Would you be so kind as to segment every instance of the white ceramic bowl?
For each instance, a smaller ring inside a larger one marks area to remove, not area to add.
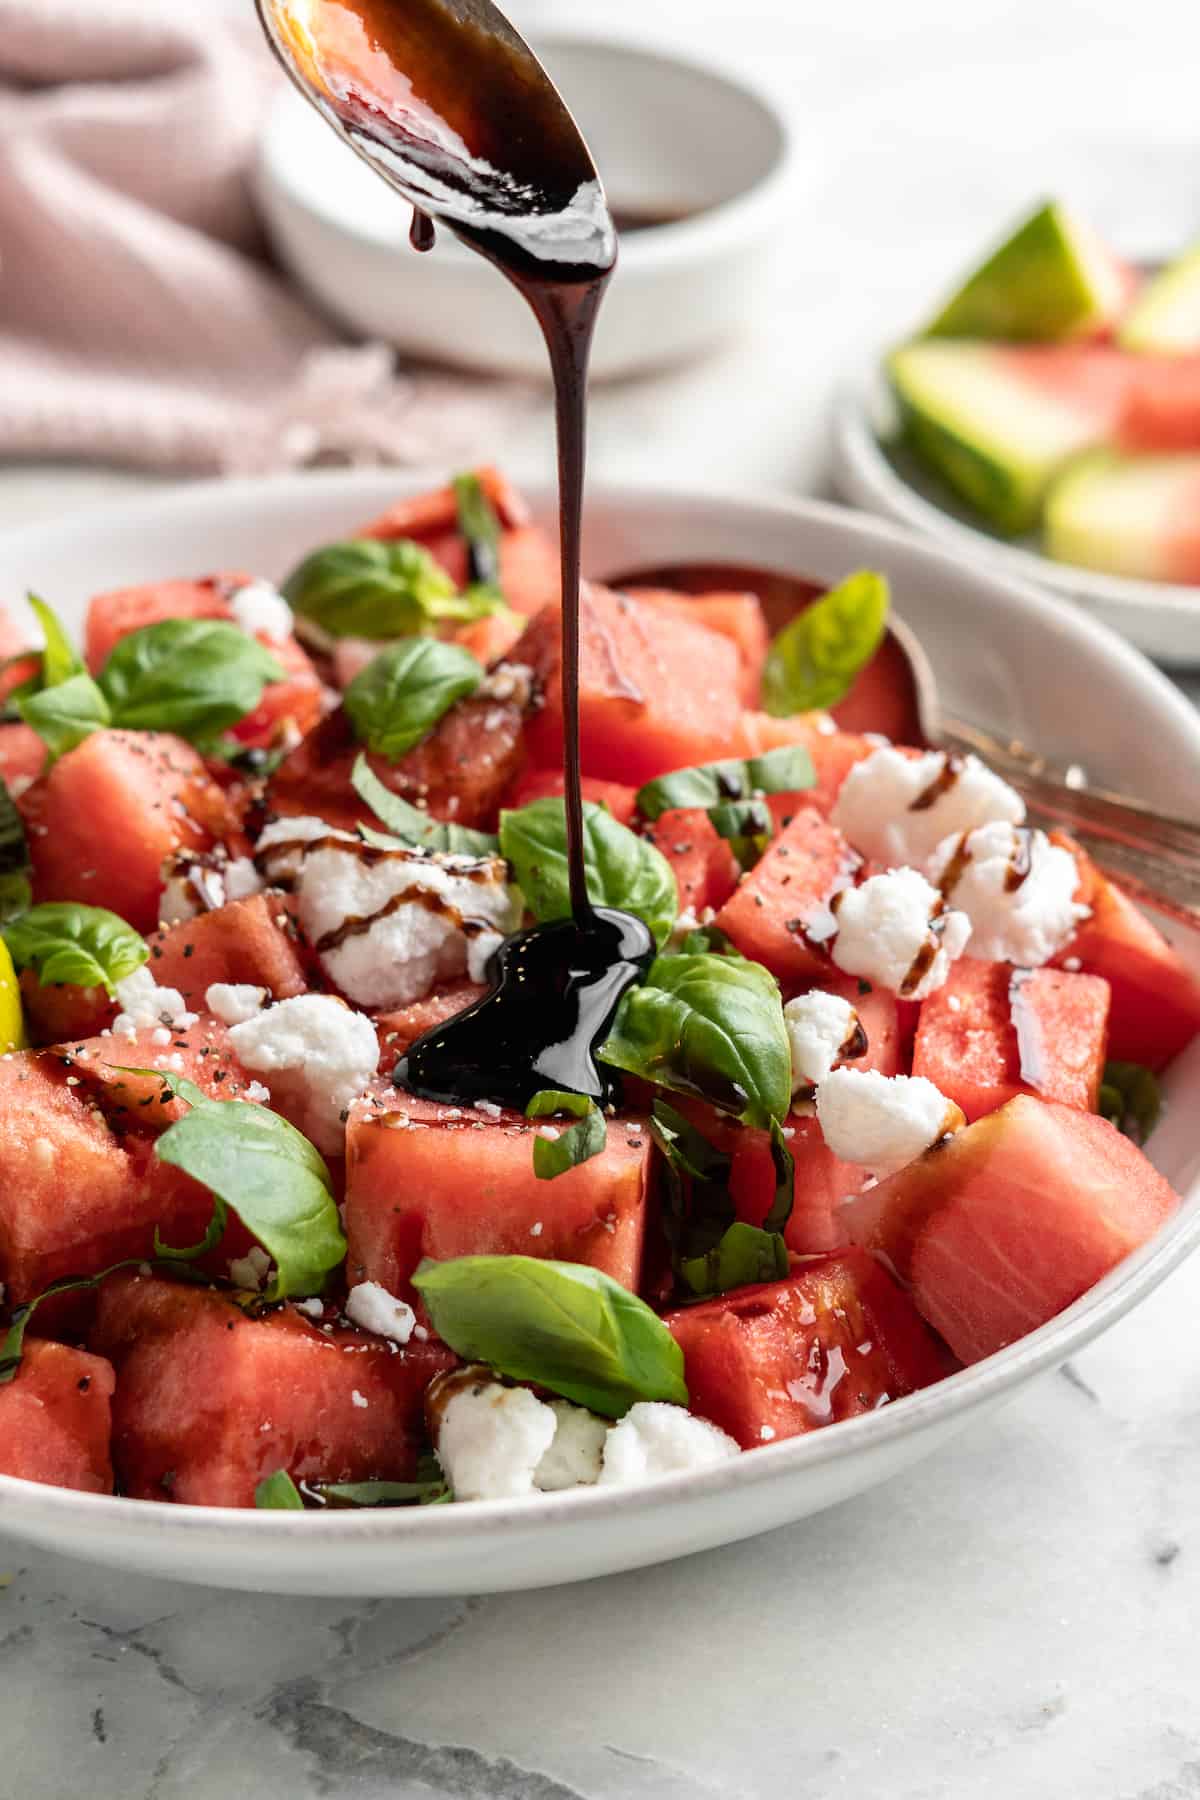
[[[304,1515],[197,1508],[82,1495],[0,1476],[0,1531],[101,1563],[200,1582],[282,1592],[367,1595],[475,1593],[552,1584],[642,1566],[753,1535],[829,1506],[917,1461],[1103,1331],[1161,1281],[1200,1237],[1200,1046],[1171,1072],[1169,1112],[1152,1145],[1154,1160],[1189,1199],[1154,1241],[1053,1322],[993,1358],[879,1412],[748,1454],[713,1471],[624,1490],[598,1490],[424,1510]],[[1059,754],[1078,754],[1096,773],[1181,812],[1192,808],[1200,777],[1200,718],[1137,653],[1066,606],[989,572],[967,567],[886,525],[819,503],[596,489],[590,500],[586,558],[593,573],[690,556],[764,562],[831,581],[864,563],[888,572],[901,611],[922,636],[952,702]],[[353,472],[198,486],[35,527],[0,539],[0,590],[11,594],[35,585],[77,625],[88,596],[99,589],[221,565],[251,568],[278,579],[305,549],[345,533],[404,491],[416,491],[432,478]],[[534,491],[539,511],[549,516],[552,496]]]
[[[728,74],[678,55],[584,37],[536,37],[534,46],[581,124],[615,207],[692,214],[680,222],[623,236],[619,267],[601,314],[593,366],[599,377],[624,375],[691,357],[734,331],[767,296],[772,245],[787,221],[791,143],[786,124],[768,100]],[[260,203],[277,251],[299,280],[334,316],[355,331],[447,363],[546,379],[545,349],[529,311],[497,272],[443,231],[432,254],[416,256],[408,245],[409,209],[334,134],[296,93],[282,92],[263,134],[257,178]]]
[[[1013,542],[987,531],[898,438],[898,415],[882,376],[877,374],[842,393],[835,408],[833,459],[835,485],[846,500],[927,535],[951,549],[1020,579],[1038,582],[1071,599],[1164,664],[1182,667],[1200,665],[1200,587],[1134,579],[1056,562],[1040,552],[1034,538]]]

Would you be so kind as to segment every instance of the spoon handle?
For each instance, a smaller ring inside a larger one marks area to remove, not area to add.
[[[1068,832],[1105,873],[1115,878],[1131,895],[1189,925],[1200,928],[1200,825],[1159,812],[1114,791],[1083,785],[1082,771],[1069,770],[1060,776],[1020,744],[959,720],[944,718],[940,740],[946,749],[974,753],[985,759],[1023,795],[1035,824]]]

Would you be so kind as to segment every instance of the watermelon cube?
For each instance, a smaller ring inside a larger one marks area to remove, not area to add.
[[[822,945],[837,929],[829,904],[835,894],[853,883],[861,862],[841,832],[813,806],[801,806],[719,913],[716,922],[744,956],[762,963],[784,983],[796,987],[818,982],[830,964]]]
[[[651,1164],[650,1136],[642,1119],[614,1118],[608,1122],[606,1149],[553,1180],[539,1180],[532,1169],[535,1123],[512,1111],[493,1117],[482,1112],[424,1102],[382,1083],[377,1093],[353,1104],[347,1129],[347,1179],[344,1215],[349,1247],[348,1268],[351,1281],[374,1280],[400,1296],[409,1294],[410,1278],[423,1257],[444,1260],[474,1254],[518,1254],[591,1264],[632,1290],[640,1278]]]
[[[111,1409],[115,1372],[105,1359],[55,1342],[27,1337],[19,1369],[12,1381],[0,1387],[0,1474],[85,1492],[111,1495],[114,1481],[110,1457]]]
[[[676,881],[681,912],[690,910],[698,915],[710,908],[716,910],[727,902],[737,886],[740,874],[739,865],[728,842],[719,835],[702,807],[667,810],[647,828],[646,834],[671,865]]]
[[[35,901],[72,900],[110,908],[143,933],[156,928],[166,859],[182,851],[206,850],[237,826],[230,802],[209,775],[199,754],[182,740],[163,733],[102,730],[90,735],[22,796],[19,802],[29,836]]]
[[[215,983],[244,984],[266,988],[273,999],[287,999],[306,992],[308,981],[293,925],[281,895],[259,894],[227,905],[159,932],[150,942],[152,973],[159,984],[180,990],[190,1010],[203,1010],[208,987]]]
[[[506,809],[515,810],[542,798],[563,796],[565,788],[564,771],[538,767],[522,771],[504,802]],[[604,806],[621,824],[632,825],[636,814],[636,790],[623,784],[585,776],[582,780],[583,800]]]
[[[748,1450],[866,1412],[935,1381],[948,1372],[942,1355],[905,1294],[872,1257],[852,1248],[800,1268],[783,1281],[741,1289],[669,1315],[666,1321],[683,1351],[691,1409],[720,1426]]]
[[[380,1072],[390,1075],[397,1061],[419,1038],[481,999],[487,989],[464,978],[405,1007],[377,1015],[375,1021],[380,1043]]]
[[[996,1109],[1022,1091],[1091,1112],[1096,1109],[1106,1052],[1110,989],[1101,977],[1049,968],[1025,970],[965,958],[953,965],[945,985],[922,1003],[913,1054],[913,1074],[928,1078],[972,1120]]]
[[[730,638],[692,621],[589,583],[582,596],[580,701],[582,764],[585,774],[638,787],[663,772],[728,755],[739,714],[740,656]],[[531,759],[543,766],[560,767],[563,754],[562,619],[557,609],[547,608],[533,620],[512,651],[513,659],[534,668],[545,702],[528,724]]]
[[[864,1167],[839,1160],[825,1142],[815,1115],[794,1113],[786,1122],[787,1144],[795,1165],[793,1210],[783,1233],[788,1250],[797,1255],[825,1254],[848,1241],[840,1213],[841,1201],[859,1192],[868,1175]],[[774,1199],[775,1170],[768,1133],[735,1126],[725,1146],[731,1153],[730,1189],[739,1221],[762,1227]]]
[[[717,592],[691,595],[668,589],[631,589],[626,590],[631,599],[689,619],[729,638],[738,650],[741,667],[740,693],[743,705],[752,709],[759,704],[763,671],[769,645],[768,629],[762,606],[755,594],[743,592]]]
[[[1176,1195],[1139,1149],[1106,1120],[1071,1107],[1022,1095],[964,1128],[885,1181],[847,1202],[843,1214],[852,1240],[886,1255],[911,1290],[917,1308],[963,1362],[976,1362],[1044,1324],[1084,1293],[1162,1226],[1179,1204]]]
[[[47,760],[47,748],[45,743],[31,727],[21,723],[0,723],[0,778],[18,794],[39,776]]]
[[[220,1293],[123,1270],[104,1284],[90,1342],[116,1366],[118,1380],[113,1412],[113,1459],[124,1490],[135,1497],[204,1505],[253,1506],[257,1483],[282,1468],[298,1482],[412,1478],[424,1434],[423,1399],[429,1381],[456,1361],[441,1343],[414,1341],[404,1349],[351,1328],[324,1330],[288,1305],[253,1319]]]
[[[111,1000],[103,987],[85,988],[65,983],[43,985],[32,970],[24,970],[20,977],[21,997],[29,1043],[39,1046],[50,1045],[97,1036],[111,1025],[118,1011],[118,1004]]]

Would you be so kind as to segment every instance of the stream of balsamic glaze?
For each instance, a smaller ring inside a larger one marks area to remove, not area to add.
[[[546,340],[555,389],[562,577],[562,665],[567,843],[572,917],[521,932],[504,944],[489,964],[489,991],[479,1003],[418,1040],[396,1067],[395,1081],[417,1094],[447,1102],[484,1100],[520,1108],[545,1087],[580,1092],[606,1104],[615,1097],[615,1078],[596,1064],[594,1052],[606,1034],[622,995],[648,968],[655,948],[648,928],[627,914],[591,907],[586,884],[579,734],[579,610],[588,364],[596,316],[616,263],[617,236],[597,173],[573,121],[525,43],[488,0],[257,0],[268,37],[301,90],[371,166],[415,207],[411,241],[418,251],[432,248],[435,225],[444,225],[499,268],[531,307]]]

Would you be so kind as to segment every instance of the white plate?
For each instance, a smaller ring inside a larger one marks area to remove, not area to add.
[[[1109,1326],[1163,1279],[1200,1237],[1200,1048],[1172,1071],[1170,1111],[1153,1144],[1154,1160],[1190,1199],[1158,1237],[1055,1321],[988,1361],[879,1412],[743,1456],[713,1471],[622,1491],[596,1490],[427,1510],[299,1515],[199,1508],[90,1496],[0,1477],[0,1530],[71,1555],[178,1579],[283,1593],[372,1595],[475,1593],[537,1586],[635,1568],[753,1535],[829,1506],[918,1460]],[[830,581],[865,563],[888,572],[901,609],[922,636],[955,704],[1062,755],[1080,755],[1096,774],[1186,813],[1200,782],[1200,720],[1164,679],[1121,641],[1040,593],[955,561],[886,525],[816,502],[742,500],[608,488],[590,495],[587,557],[592,573],[686,557],[765,562]],[[248,567],[278,578],[306,549],[351,530],[398,495],[428,485],[420,476],[350,473],[198,486],[0,538],[0,592],[36,587],[78,625],[87,596],[101,588],[222,566]],[[550,495],[533,497],[547,513]]]
[[[1200,587],[1134,579],[1055,562],[1041,553],[1034,539],[1011,541],[990,532],[898,438],[898,417],[882,375],[844,391],[834,412],[834,477],[839,491],[848,501],[934,538],[949,548],[1025,581],[1035,581],[1071,599],[1164,664],[1181,667],[1200,664]]]

